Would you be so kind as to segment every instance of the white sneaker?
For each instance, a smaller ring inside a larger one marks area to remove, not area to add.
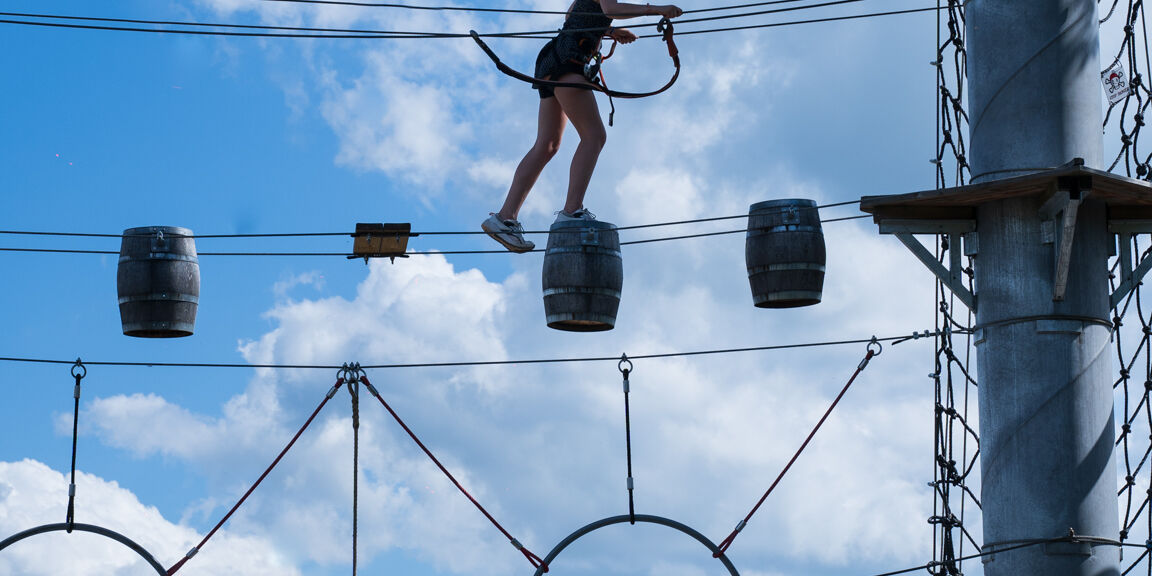
[[[524,230],[521,224],[515,219],[501,220],[494,212],[482,224],[482,229],[491,237],[512,252],[519,253],[528,252],[534,249],[535,244],[523,237]]]
[[[587,221],[596,219],[595,215],[585,208],[582,208],[570,214],[562,210],[557,212],[556,222],[573,221],[578,221],[582,220]]]

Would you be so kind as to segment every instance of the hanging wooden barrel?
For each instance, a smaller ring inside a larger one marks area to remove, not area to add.
[[[123,234],[117,274],[117,289],[123,333],[129,336],[152,338],[185,337],[193,334],[199,298],[200,279],[197,255],[191,229],[177,227],[156,226],[126,229]]]
[[[543,264],[542,283],[547,325],[551,328],[568,331],[586,332],[611,330],[614,326],[620,300],[623,277],[622,260],[618,233],[615,225],[606,222],[581,220],[557,222],[551,226]]]
[[[755,306],[762,308],[786,308],[813,305],[821,301],[826,259],[826,251],[818,210],[814,201],[805,199],[782,199],[756,203],[750,207],[746,246],[746,263],[749,281]]]

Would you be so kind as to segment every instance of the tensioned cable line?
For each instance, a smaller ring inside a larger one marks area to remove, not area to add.
[[[599,362],[610,361],[619,362],[620,356],[599,356],[595,357],[579,357],[509,360],[473,361],[457,361],[363,365],[361,369],[401,369],[542,364]],[[873,342],[873,338],[858,339],[720,349],[646,354],[629,356],[633,360],[699,356],[838,346]],[[265,364],[231,363],[152,362],[98,361],[84,361],[85,366],[212,368],[227,368],[306,369],[339,370],[343,365]],[[14,357],[0,357],[0,362],[74,365],[76,360],[45,359]],[[924,332],[874,339],[879,342],[902,343],[906,341],[932,337],[932,333],[926,329]]]
[[[359,258],[359,255],[342,252],[198,252],[197,256],[220,257],[228,256],[237,257],[330,257]],[[621,246],[634,245],[744,233],[748,231],[747,227],[731,230],[647,239],[621,242]],[[115,255],[121,254],[117,251],[103,250],[24,248],[0,247],[0,252]],[[447,250],[414,251],[404,252],[407,256],[451,255],[512,254],[506,250],[493,249],[495,250]],[[870,214],[825,220],[821,221],[825,223],[853,220],[872,217]],[[519,253],[546,253],[545,247]],[[524,234],[547,234],[547,231],[532,231]],[[474,232],[462,232],[457,234],[478,234]]]
[[[301,28],[301,32],[255,32],[148,28],[24,20],[5,19],[0,19],[0,24],[90,30],[209,36],[319,39],[368,39],[387,40],[410,39],[453,39],[472,38],[471,34],[459,33],[383,31],[379,32],[335,33],[310,33],[306,30],[319,31],[323,29]],[[909,14],[940,10],[936,7],[921,8],[830,17],[752,25],[677,32],[680,36],[759,29],[808,24],[842,21]],[[478,34],[486,38],[544,38],[556,34],[556,30]],[[213,25],[202,23],[183,23],[188,26],[223,27],[256,27],[245,25]],[[638,38],[661,38],[660,34],[638,35]],[[730,15],[725,18],[738,18],[744,15]],[[71,18],[90,19],[82,17],[62,17]],[[636,27],[649,25],[632,25]]]
[[[519,9],[467,7],[463,6],[427,6],[391,3],[371,2],[362,2],[347,0],[262,0],[266,2],[297,3],[304,4],[350,6],[372,8],[390,8],[423,11],[444,11],[494,13],[521,14],[556,15],[566,15],[567,11]],[[699,13],[741,9],[799,2],[805,0],[773,0],[746,4],[687,10],[683,14]]]
[[[355,232],[292,232],[285,233],[192,234],[187,237],[197,239],[301,237],[354,236]],[[129,236],[151,237],[151,234],[126,235],[122,234],[10,230],[0,230],[0,235],[18,235],[107,238],[121,238]],[[616,227],[617,231],[692,224],[746,218],[748,214],[711,217]],[[481,231],[417,231],[410,232],[411,236],[423,235],[427,236],[438,235],[479,235],[488,233]],[[825,209],[859,204],[858,200],[840,202],[820,205],[813,208],[802,207],[798,209]],[[831,222],[869,217],[870,214],[850,217],[822,220],[822,222]],[[525,232],[545,234],[547,230]],[[179,234],[169,234],[170,237],[186,237]]]

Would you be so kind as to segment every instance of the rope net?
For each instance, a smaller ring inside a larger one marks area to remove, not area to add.
[[[1117,490],[1122,517],[1119,538],[1122,543],[1145,544],[1152,536],[1152,477],[1149,460],[1152,455],[1152,407],[1149,400],[1152,389],[1152,310],[1146,309],[1144,284],[1140,283],[1113,311],[1113,339],[1118,369],[1114,385],[1117,425],[1116,458],[1121,482]],[[1112,156],[1109,171],[1145,181],[1152,180],[1149,168],[1152,152],[1142,149],[1140,140],[1152,94],[1146,86],[1150,65],[1146,16],[1142,0],[1103,0],[1099,2],[1100,32],[1102,40],[1101,79],[1109,104],[1103,123],[1106,156]],[[1150,254],[1148,239],[1134,234],[1130,240],[1119,242],[1118,251],[1122,253],[1113,261],[1111,283],[1114,290],[1119,281],[1117,268],[1121,255],[1139,261]],[[1152,574],[1148,548],[1134,549],[1121,547],[1121,574]]]
[[[944,576],[960,576],[963,572],[965,559],[972,563],[972,552],[980,553],[980,540],[968,527],[970,514],[976,513],[975,523],[979,521],[980,500],[969,484],[979,458],[979,441],[975,421],[969,414],[976,409],[976,383],[972,363],[972,311],[957,308],[957,300],[941,281],[936,286],[936,342],[933,372],[929,376],[934,382],[934,478],[930,484],[934,493],[933,514],[928,520],[933,530],[933,561],[926,567],[929,573]],[[932,161],[936,168],[937,189],[966,185],[970,176],[964,136],[969,129],[966,101],[966,53],[964,7],[960,0],[939,1],[936,59],[938,97],[936,157]],[[942,264],[947,265],[950,250],[962,250],[960,245],[950,245],[948,235],[937,235],[937,257]],[[964,270],[968,289],[973,290],[972,263],[970,257]]]

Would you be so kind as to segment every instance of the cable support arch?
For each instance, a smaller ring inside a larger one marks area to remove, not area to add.
[[[542,564],[533,576],[540,576],[547,572],[552,561],[566,548],[580,538],[596,530],[609,526],[627,522],[633,524],[637,522],[655,524],[665,526],[681,532],[691,537],[701,543],[712,552],[715,558],[719,559],[731,576],[739,576],[738,571],[725,554],[710,540],[702,534],[686,525],[663,517],[644,514],[622,515],[605,518],[591,523],[575,531],[555,546],[552,550],[544,559]]]
[[[306,30],[321,30],[313,28],[302,28],[299,33],[279,32],[250,32],[203,30],[142,28],[125,26],[111,26],[27,20],[16,20],[5,18],[0,20],[0,24],[86,30],[208,36],[274,38],[377,40],[426,39],[462,39],[472,37],[467,33],[421,32],[395,31],[340,33],[307,33]],[[685,31],[678,32],[680,36],[748,30],[901,15],[940,10],[937,6],[900,10],[770,23],[766,24]],[[478,34],[484,38],[507,38],[544,39],[552,36],[559,31],[554,29],[545,31],[509,32]],[[227,27],[256,26],[252,25],[213,25],[205,23],[182,23],[187,26]],[[78,18],[88,20],[93,18],[46,15],[43,18]],[[661,34],[644,34],[636,38],[662,38]],[[732,15],[727,18],[736,18],[742,15]],[[632,25],[636,27],[649,25]]]
[[[18,542],[33,536],[53,532],[65,531],[70,533],[74,531],[86,532],[106,537],[119,543],[130,549],[143,559],[160,576],[167,576],[167,572],[151,553],[142,546],[122,534],[106,528],[89,524],[77,523],[58,523],[39,526],[18,533],[0,542],[0,551]]]
[[[926,329],[923,333],[914,332],[910,334],[880,338],[870,338],[734,348],[645,354],[629,356],[631,360],[672,358],[826,347],[865,344],[873,341],[896,344],[936,336]],[[481,366],[498,366],[602,362],[619,362],[620,356],[596,356],[589,357],[547,358],[511,360],[473,361],[456,361],[362,365],[361,369],[408,369]],[[340,370],[344,365],[216,363],[194,362],[158,362],[96,361],[86,360],[84,366],[180,368],[275,369]],[[69,365],[75,365],[75,360],[18,357],[0,357],[0,362]]]

